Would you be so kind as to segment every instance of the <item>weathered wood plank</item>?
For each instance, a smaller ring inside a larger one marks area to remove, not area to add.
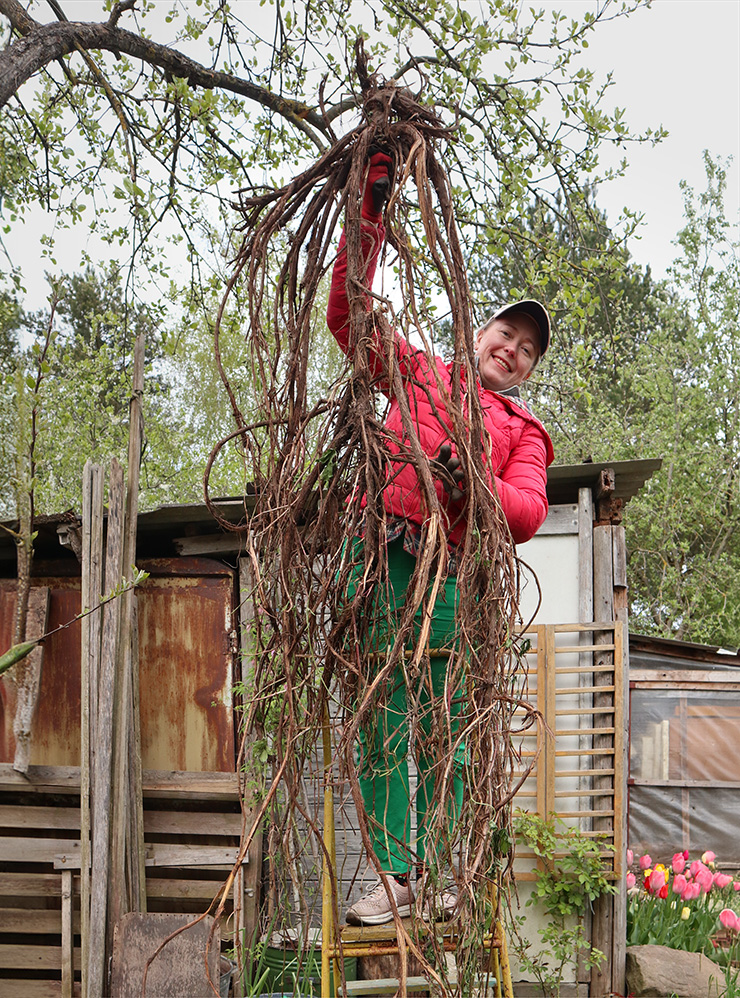
[[[248,744],[254,740],[254,734],[245,731],[241,737],[247,744],[240,749],[240,754],[247,764],[244,783],[243,819],[244,834],[253,836],[247,853],[248,865],[240,868],[234,887],[235,926],[238,937],[243,939],[245,946],[249,947],[257,931],[259,915],[259,894],[262,864],[262,828],[253,829],[259,806],[259,801],[253,788],[259,787],[259,774],[249,772],[250,762],[254,757]],[[238,677],[242,682],[247,681],[254,664],[255,653],[253,631],[254,606],[252,596],[255,583],[248,557],[241,557],[239,561],[239,615],[241,656]],[[238,972],[234,984],[237,998],[243,994],[242,950],[237,953]]]
[[[0,908],[0,932],[11,934],[59,935],[62,931],[62,914],[60,909],[10,908]],[[72,925],[75,932],[79,932],[79,912],[74,912]]]
[[[80,841],[76,839],[18,837],[2,836],[0,840],[0,861],[14,863],[53,863],[56,855],[64,853],[77,856],[77,867],[80,863]]]
[[[222,772],[212,772],[144,770],[143,783],[145,797],[156,797],[176,799],[188,799],[195,796],[210,799],[234,800],[239,798],[239,781],[236,773]],[[0,790],[20,790],[30,793],[80,793],[80,767],[58,766],[30,766],[25,777],[13,771],[12,764],[0,762]]]
[[[221,891],[227,878],[225,874],[222,880],[199,880],[147,878],[147,894],[150,899],[169,899],[190,900],[198,902],[212,899]]]
[[[0,828],[33,829],[67,829],[79,834],[80,822],[80,813],[78,808],[8,805],[0,805]]]
[[[240,813],[153,811],[144,811],[144,826],[146,834],[185,834],[195,836],[210,836],[219,835],[237,837],[241,834],[242,818]]]
[[[736,670],[724,673],[718,670],[667,670],[630,668],[629,676],[630,684],[635,685],[639,688],[654,689],[663,688],[668,684],[671,688],[680,690],[705,688],[705,684],[710,684],[718,690],[726,690],[735,691],[740,687],[740,683],[733,682],[731,678],[737,675]],[[686,680],[689,675],[691,680]]]
[[[220,891],[226,879],[226,875],[220,879],[203,880],[177,879],[147,877],[147,895],[153,899],[177,899],[198,901],[212,899]],[[0,895],[11,897],[48,898],[61,896],[61,873],[37,874],[0,872]],[[75,895],[79,894],[79,882],[76,875],[73,879],[73,888]]]
[[[6,872],[0,872],[0,895],[15,897],[61,897],[61,873],[45,874]]]
[[[538,536],[573,534],[578,533],[579,526],[578,515],[578,506],[574,504],[562,504],[549,507],[546,519],[538,531]]]
[[[62,963],[62,947],[12,943],[14,944],[0,944],[0,969],[54,970],[61,971]],[[80,970],[80,952],[77,947],[74,952],[74,970]]]
[[[66,869],[62,874],[62,882],[61,937],[61,962],[62,998],[72,998],[73,990],[74,966],[74,949],[72,899],[72,872]]]
[[[607,622],[614,620],[614,577],[612,524],[608,522],[595,525],[593,533],[594,557],[594,616],[596,621]],[[614,922],[614,904],[611,895],[597,899],[593,905],[591,945],[605,953],[606,958],[601,965],[592,968],[590,983],[593,994],[606,994],[613,990],[614,962],[613,944]],[[593,829],[608,831],[613,827],[614,814],[610,812],[608,796],[594,798],[594,812],[583,814],[593,818]],[[614,733],[593,735],[593,748],[614,749]],[[601,665],[614,665],[614,650],[596,652],[595,663]],[[594,706],[607,708],[614,703],[612,695],[595,692],[593,699]],[[613,787],[613,778],[607,776],[593,778],[594,790]],[[613,709],[609,716],[594,716],[594,727],[614,725]],[[593,759],[597,767],[601,759],[604,770],[611,767],[610,756],[606,753]],[[608,685],[608,672],[602,672],[593,677],[596,684]],[[600,644],[600,635],[596,632],[595,643]],[[605,812],[603,816],[599,813],[602,807]]]
[[[9,979],[0,977],[0,994],[5,998],[61,998],[62,992],[62,986],[61,981],[47,980],[29,980]],[[75,982],[73,986],[73,998],[80,998],[81,992],[81,986],[79,982]]]
[[[97,703],[91,703],[91,713],[96,715],[91,784],[93,807],[91,827],[92,841],[89,936],[87,942],[87,988],[93,996],[102,993],[106,962],[106,946],[110,859],[111,799],[112,786],[111,775],[116,694],[116,663],[120,616],[120,600],[111,600],[103,609],[101,656]],[[115,458],[111,461],[109,479],[109,509],[107,525],[105,591],[111,592],[120,585],[122,570],[123,538],[123,471]]]
[[[147,811],[144,815],[144,826],[147,834],[170,834],[200,836],[221,836],[238,837],[241,831],[242,820],[240,814],[234,813],[203,812]],[[76,808],[42,806],[0,805],[0,828],[34,829],[38,828],[70,830],[78,835],[80,827],[80,811]]]
[[[82,618],[81,623],[81,758],[80,781],[80,831],[82,842],[82,868],[84,872],[80,885],[81,902],[82,990],[87,995],[87,979],[90,901],[91,825],[91,747],[97,743],[97,712],[102,612],[98,610]],[[104,478],[102,466],[87,461],[83,473],[82,552],[81,567],[81,602],[83,611],[97,605],[102,595]]]
[[[236,556],[242,554],[244,550],[244,541],[241,535],[233,533],[227,534],[209,534],[177,538],[173,539],[173,544],[178,553],[185,556],[215,556],[232,555]]]
[[[157,843],[146,845],[145,854],[146,867],[183,867],[218,866],[231,867],[236,861],[239,850],[237,846],[223,846],[178,844],[174,845]],[[12,862],[53,862],[58,869],[79,869],[81,862],[80,842],[71,840],[29,839],[0,839],[0,859]],[[51,852],[56,845],[61,847]],[[248,855],[243,861],[248,863]]]

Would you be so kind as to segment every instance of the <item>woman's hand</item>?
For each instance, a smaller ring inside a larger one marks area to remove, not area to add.
[[[433,472],[440,480],[451,501],[458,502],[464,497],[464,474],[459,458],[452,454],[452,448],[450,444],[443,444],[431,462]]]
[[[370,155],[369,166],[363,197],[362,216],[368,219],[377,220],[381,214],[390,190],[390,177],[393,164],[391,157],[383,151],[377,150]]]

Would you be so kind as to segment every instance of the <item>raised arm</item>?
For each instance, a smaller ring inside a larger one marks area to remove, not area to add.
[[[370,159],[361,212],[362,218],[362,248],[366,263],[366,281],[368,289],[372,287],[379,253],[385,239],[385,228],[382,221],[382,211],[390,185],[389,173],[392,163],[390,157],[382,152],[376,152]],[[349,306],[346,287],[347,269],[345,234],[343,230],[340,239],[337,256],[333,271],[327,311],[327,324],[345,354],[349,352]]]

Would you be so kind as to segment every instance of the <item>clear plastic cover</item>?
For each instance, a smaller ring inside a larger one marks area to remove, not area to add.
[[[631,785],[629,793],[629,844],[635,853],[649,852],[654,860],[670,858],[676,851],[687,849],[695,856],[710,848],[724,867],[740,864],[740,834],[737,827],[740,810],[740,692],[727,690],[633,689],[631,697],[630,777],[654,785]]]

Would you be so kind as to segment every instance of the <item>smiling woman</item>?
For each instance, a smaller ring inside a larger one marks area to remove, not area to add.
[[[548,347],[550,334],[549,318],[545,309],[536,301],[523,301],[505,307],[498,311],[478,333],[476,343],[476,357],[479,376],[484,387],[493,391],[504,391],[517,387],[529,378],[541,357]]]

